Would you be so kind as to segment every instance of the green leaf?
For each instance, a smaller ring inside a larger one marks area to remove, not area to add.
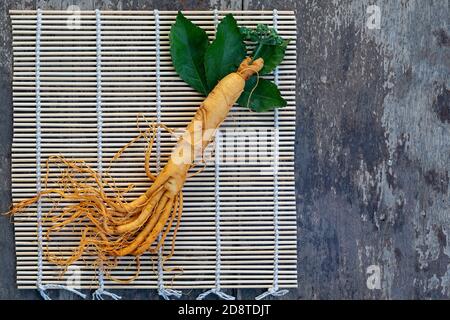
[[[285,53],[289,40],[284,40],[280,45],[272,45],[262,44],[257,50],[254,55],[253,60],[261,57],[264,59],[264,68],[260,71],[260,75],[268,74],[272,72],[284,59]]]
[[[280,108],[286,106],[287,104],[286,100],[283,99],[276,85],[272,82],[268,80],[260,77],[258,83],[255,89],[254,88],[258,79],[254,76],[248,80],[246,84],[243,92],[238,100],[238,104],[243,107],[248,107],[252,110],[258,112],[266,112],[276,108]]]
[[[205,55],[205,65],[206,77],[209,89],[211,90],[216,86],[217,82],[230,73],[235,71],[246,55],[246,50],[241,33],[234,17],[230,14],[227,14],[222,20],[218,26],[215,40],[211,44],[207,49]]]
[[[209,43],[209,42],[206,32],[191,22],[180,12],[178,13],[175,24],[172,25],[169,36],[170,42],[170,50],[173,64],[176,71],[183,80],[196,90],[205,95],[209,92],[204,67],[204,56]]]

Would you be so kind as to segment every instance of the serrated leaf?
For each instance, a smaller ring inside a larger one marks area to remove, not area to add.
[[[218,82],[221,79],[230,73],[235,71],[246,55],[246,51],[242,36],[236,21],[232,15],[228,14],[221,21],[218,26],[215,40],[211,44],[207,49],[205,55],[205,65],[206,77],[209,89],[212,90]]]
[[[246,84],[243,92],[238,100],[238,104],[243,107],[248,107],[252,110],[258,112],[266,112],[272,110],[276,108],[280,108],[286,106],[287,102],[282,97],[279,90],[276,85],[272,82],[268,80],[260,77],[257,86],[257,77],[254,76],[248,80]]]
[[[260,71],[260,75],[268,74],[272,72],[284,59],[285,53],[289,40],[283,40],[283,43],[279,45],[269,45],[265,44],[261,45],[261,46],[253,59],[256,59],[260,57],[264,58],[264,68]]]
[[[183,80],[196,90],[205,95],[209,93],[204,66],[204,58],[209,42],[206,32],[191,22],[180,12],[178,13],[175,24],[172,25],[169,36],[170,42],[170,50],[173,64],[176,71]]]

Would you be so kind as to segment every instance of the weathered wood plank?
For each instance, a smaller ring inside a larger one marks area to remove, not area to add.
[[[302,1],[286,4],[297,9],[299,34],[298,55],[299,84],[296,157],[299,222],[299,289],[289,297],[310,299],[319,298],[448,298],[450,294],[450,228],[449,178],[450,156],[449,89],[450,85],[449,12],[448,1],[376,1],[381,14],[380,29],[369,29],[367,23],[373,13],[369,7],[374,1],[350,1]],[[369,272],[380,270],[380,289],[371,290],[366,286]],[[244,8],[264,8],[264,1],[245,1]]]

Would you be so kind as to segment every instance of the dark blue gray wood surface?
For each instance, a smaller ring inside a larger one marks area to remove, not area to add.
[[[6,211],[10,204],[10,152],[12,133],[12,109],[11,84],[12,68],[11,31],[8,9],[35,9],[37,4],[44,9],[65,9],[73,3],[84,9],[209,9],[214,7],[240,9],[296,9],[298,21],[298,76],[296,166],[296,179],[298,206],[299,288],[281,299],[441,299],[450,297],[450,90],[450,55],[449,0],[422,1],[418,0],[387,1],[363,0],[324,1],[319,0],[279,1],[221,1],[217,0],[143,1],[95,0],[73,1],[33,1],[5,0],[0,3],[1,75],[0,98],[0,211]],[[40,297],[34,290],[17,290],[15,283],[15,259],[12,227],[8,218],[0,218],[0,299],[35,299]],[[371,15],[366,9],[373,4],[378,5],[381,11],[380,29],[369,29],[366,24]],[[127,299],[158,299],[154,291],[125,290],[120,293]],[[253,298],[261,290],[234,290],[233,294],[240,298]],[[70,299],[74,297],[63,292],[53,292],[55,298]],[[199,291],[191,291],[184,297],[193,299]],[[376,280],[377,274],[380,278],[379,289]]]

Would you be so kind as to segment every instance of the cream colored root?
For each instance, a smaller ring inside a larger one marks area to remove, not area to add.
[[[166,192],[161,198],[154,212],[145,226],[129,244],[122,248],[114,251],[111,253],[115,256],[123,256],[128,255],[135,251],[152,231],[154,227],[157,223],[160,217],[161,213],[164,209],[167,202],[173,201],[173,197],[172,200]]]
[[[251,62],[251,58],[245,58],[237,71],[228,75],[221,80],[199,107],[191,122],[187,126],[185,134],[179,139],[167,163],[156,177],[150,170],[150,157],[154,139],[155,128],[162,125],[156,124],[134,139],[117,153],[113,160],[117,160],[127,147],[142,137],[147,138],[148,143],[145,156],[145,173],[150,180],[154,180],[145,193],[131,202],[124,201],[123,195],[131,186],[123,190],[116,187],[113,180],[113,186],[107,181],[99,175],[83,161],[79,160],[70,161],[60,156],[50,157],[47,164],[51,162],[56,164],[61,171],[59,180],[55,181],[59,188],[48,189],[47,180],[49,176],[48,166],[45,178],[44,191],[32,198],[21,202],[13,206],[10,213],[15,214],[24,210],[43,196],[55,193],[65,200],[77,201],[78,205],[63,218],[68,220],[49,220],[54,224],[45,235],[50,241],[50,233],[59,231],[70,224],[75,224],[78,219],[82,219],[82,223],[90,223],[94,225],[83,229],[79,245],[68,258],[47,254],[48,260],[58,265],[67,266],[82,258],[83,254],[97,254],[99,261],[109,264],[112,257],[131,255],[140,256],[151,248],[158,236],[163,232],[162,241],[156,244],[156,249],[161,246],[176,216],[177,220],[172,241],[172,251],[169,256],[173,254],[174,242],[182,212],[182,198],[181,191],[196,158],[203,155],[205,149],[214,136],[215,132],[224,120],[244,89],[245,81],[262,68],[263,64],[262,58]],[[201,132],[201,140],[196,140],[194,132]],[[115,196],[110,198],[106,190],[114,192]],[[164,231],[164,227],[168,224],[169,229]]]
[[[109,203],[117,210],[123,212],[128,212],[144,205],[148,200],[162,185],[166,185],[168,190],[175,196],[182,188],[188,172],[195,158],[201,154],[214,135],[214,132],[224,120],[228,114],[231,108],[244,90],[245,82],[254,74],[260,71],[263,66],[264,62],[261,58],[257,59],[251,63],[251,57],[247,57],[240,65],[237,71],[228,75],[221,80],[206,98],[197,111],[192,120],[188,125],[185,133],[180,139],[175,147],[169,160],[165,167],[157,177],[151,187],[142,195],[130,203]],[[180,163],[175,163],[174,158],[180,159],[180,155],[188,150],[189,156],[188,161]],[[202,139],[200,144],[194,140],[196,130],[201,130],[202,134]]]
[[[147,237],[144,242],[142,242],[139,246],[139,248],[135,249],[132,254],[136,256],[139,256],[145,253],[150,247],[154,242],[163,229],[173,209],[174,200],[172,197],[171,200],[167,202],[167,203],[161,216],[158,220],[156,224]]]
[[[168,223],[165,229],[161,232],[161,236],[159,241],[154,249],[153,248],[149,249],[149,252],[154,253],[156,253],[163,244],[164,243],[167,236],[172,227],[173,223],[175,219],[178,215],[179,207],[181,205],[182,197],[182,192],[180,192],[180,195],[176,197],[174,203],[175,205],[170,216],[169,222]],[[177,225],[178,227],[178,222]]]
[[[160,200],[163,194],[163,191],[160,191],[154,195],[149,201],[142,211],[137,217],[137,218],[130,222],[125,224],[119,225],[115,227],[115,234],[122,234],[127,232],[131,232],[141,227],[147,220],[150,216],[153,211],[153,210]]]

